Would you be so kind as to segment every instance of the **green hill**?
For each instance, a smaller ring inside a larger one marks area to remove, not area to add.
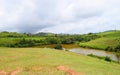
[[[5,72],[8,74],[8,73],[12,72],[20,72],[16,75],[69,75],[66,72],[58,70],[57,67],[61,65],[64,66],[66,66],[78,73],[80,73],[80,75],[119,75],[120,73],[120,65],[112,62],[109,62],[102,60],[87,56],[78,54],[65,51],[56,50],[52,49],[44,48],[0,48],[0,73]],[[16,70],[17,68],[17,71]]]
[[[100,33],[97,34],[100,35],[104,37],[120,37],[120,30],[115,30],[117,31],[108,31]]]
[[[114,48],[119,45],[120,45],[120,31],[110,31],[106,32],[98,33],[97,35],[101,36],[102,37],[94,40],[92,40],[88,42],[81,43],[79,44],[81,47],[85,47],[99,49],[103,49],[104,50],[108,47]]]

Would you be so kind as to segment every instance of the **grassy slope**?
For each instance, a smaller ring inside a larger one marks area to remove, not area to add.
[[[85,46],[90,48],[103,49],[104,49],[109,46],[112,47],[113,47],[117,46],[120,42],[120,31],[114,31],[110,32],[106,32],[100,33],[98,35],[102,36],[102,37],[95,40],[89,41],[90,42],[80,43],[80,46]]]
[[[19,73],[21,74],[19,75],[27,75],[31,74],[38,75],[68,75],[63,72],[56,69],[56,66],[61,65],[65,65],[76,71],[84,74],[85,75],[119,75],[120,73],[120,65],[111,62],[111,63],[98,59],[87,56],[77,54],[69,52],[62,51],[49,49],[45,48],[0,48],[0,70],[4,70],[8,72],[11,71],[15,70],[18,66],[19,67],[23,68],[23,71]]]
[[[9,44],[13,44],[18,42],[24,38],[1,38],[0,39],[0,45],[7,44],[5,43]],[[24,39],[29,40],[43,40],[47,37],[31,37],[33,38],[29,37],[27,37]]]

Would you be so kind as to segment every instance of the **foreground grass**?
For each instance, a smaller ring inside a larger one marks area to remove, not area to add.
[[[19,67],[23,69],[22,72],[19,73],[19,75],[27,75],[31,74],[36,75],[68,75],[62,71],[59,71],[55,68],[60,65],[64,65],[69,67],[77,72],[79,72],[85,75],[119,75],[120,73],[120,66],[119,64],[111,63],[98,59],[87,56],[77,54],[69,52],[62,51],[56,50],[45,48],[0,48],[0,68],[1,72],[3,70],[9,72],[14,70]]]

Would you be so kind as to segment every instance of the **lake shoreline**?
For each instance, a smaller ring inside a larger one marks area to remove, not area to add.
[[[72,48],[74,49],[69,49],[68,51],[80,54],[87,55],[91,54],[102,57],[108,56],[109,57],[113,60],[116,61],[118,61],[116,54],[114,52],[110,52],[102,50],[90,49],[86,48],[88,49],[84,48]]]

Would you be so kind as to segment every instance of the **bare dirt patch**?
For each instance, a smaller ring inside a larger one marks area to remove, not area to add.
[[[0,75],[7,75],[7,72],[4,71],[0,71]]]
[[[57,68],[58,70],[66,72],[68,75],[84,75],[81,73],[75,72],[75,71],[66,66],[60,65],[61,66],[57,66]]]
[[[15,75],[22,71],[22,68],[17,68],[17,69],[9,73],[8,73],[4,71],[0,71],[0,75]]]

